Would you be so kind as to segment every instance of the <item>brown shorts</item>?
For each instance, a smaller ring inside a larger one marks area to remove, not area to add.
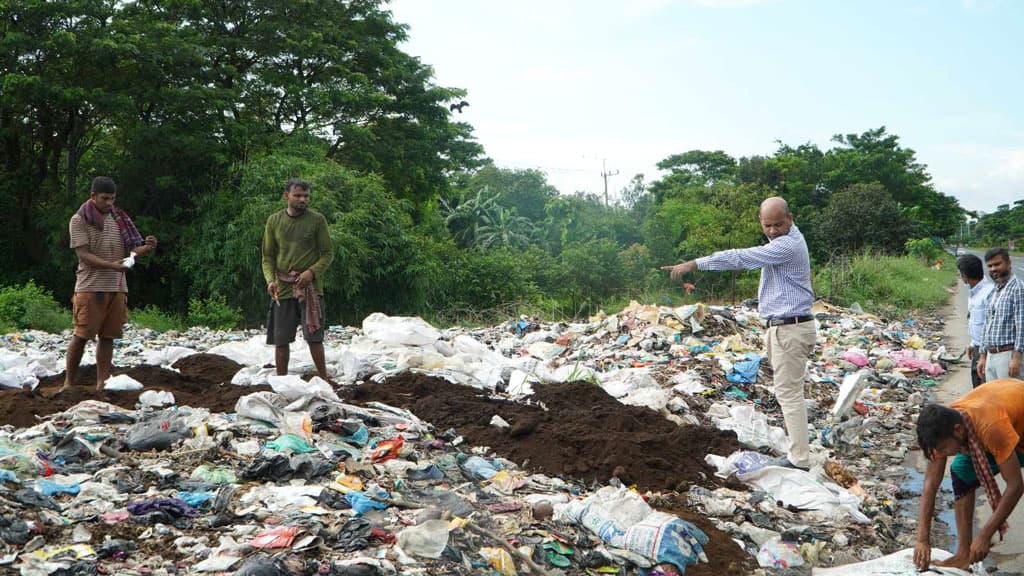
[[[123,331],[123,325],[127,320],[127,294],[120,292],[76,292],[72,297],[73,307],[74,335],[85,340],[90,340],[97,336],[106,339],[121,338]]]

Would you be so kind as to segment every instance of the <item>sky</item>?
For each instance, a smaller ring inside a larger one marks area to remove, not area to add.
[[[613,196],[640,172],[648,183],[661,177],[655,165],[667,156],[693,149],[722,150],[735,157],[773,154],[779,141],[793,146],[809,142],[827,150],[834,134],[860,133],[884,125],[927,166],[937,190],[956,197],[965,209],[989,212],[1024,195],[1024,0],[392,0],[389,5],[396,21],[409,25],[409,38],[401,48],[434,68],[437,85],[466,89],[468,106],[456,118],[472,125],[477,139],[498,167],[541,170],[561,192],[604,193],[604,172]]]

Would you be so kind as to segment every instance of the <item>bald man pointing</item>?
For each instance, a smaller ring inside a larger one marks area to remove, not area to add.
[[[804,395],[804,381],[807,360],[814,347],[816,334],[811,307],[814,300],[808,251],[804,238],[794,222],[786,201],[779,197],[771,197],[760,204],[759,219],[762,229],[769,241],[766,245],[742,249],[727,250],[661,269],[671,271],[671,278],[676,281],[694,270],[720,271],[758,268],[762,270],[758,296],[758,311],[768,327],[765,337],[766,350],[774,373],[774,392],[782,410],[791,443],[786,464],[799,469],[809,469],[808,423]]]

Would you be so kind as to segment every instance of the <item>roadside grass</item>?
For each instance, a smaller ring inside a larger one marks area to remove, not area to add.
[[[908,256],[886,256],[870,253],[865,253],[849,258],[836,260],[814,272],[813,282],[816,294],[838,305],[848,307],[858,302],[864,310],[883,316],[935,309],[948,301],[949,294],[946,290],[956,282],[957,274],[953,258],[943,262],[939,268],[929,267],[921,260]]]

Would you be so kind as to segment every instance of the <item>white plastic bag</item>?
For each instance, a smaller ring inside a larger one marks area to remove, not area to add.
[[[605,374],[601,379],[601,386],[611,397],[620,398],[636,390],[646,388],[660,389],[660,387],[650,374],[650,371],[646,368],[628,368]]]
[[[198,353],[190,348],[179,346],[168,346],[161,348],[148,350],[144,355],[144,363],[151,365],[168,367],[180,359]]]
[[[268,382],[274,392],[281,395],[290,402],[305,397],[317,395],[317,396],[329,398],[335,401],[341,401],[330,384],[320,378],[315,376],[308,381],[304,381],[300,376],[295,375],[275,376],[268,377]]]
[[[421,524],[408,527],[398,532],[396,536],[398,545],[408,554],[421,557],[436,559],[440,557],[447,544],[449,535],[448,523],[443,520],[429,520]]]
[[[365,318],[362,325],[364,334],[374,340],[389,345],[404,345],[419,346],[431,344],[442,336],[438,330],[425,321],[418,317],[390,317],[382,313],[373,313]]]
[[[699,372],[694,370],[678,373],[670,379],[670,383],[673,384],[673,390],[678,393],[692,395],[699,394],[709,389],[702,384],[702,378]]]
[[[269,381],[269,377],[276,375],[276,368],[264,368],[255,364],[254,366],[246,366],[242,368],[232,377],[231,384],[239,386],[248,386],[267,385]]]
[[[768,425],[766,415],[757,411],[752,404],[742,404],[729,408],[729,418],[716,418],[715,421],[718,428],[724,430],[732,430],[736,432],[739,441],[745,445],[757,448],[762,447],[768,447],[777,453],[784,454],[789,450],[790,441],[783,428]]]
[[[148,390],[140,393],[138,400],[143,407],[161,407],[167,405],[175,405],[175,399],[173,393],[166,391]]]
[[[776,539],[765,543],[760,549],[757,555],[758,562],[761,567],[770,568],[791,568],[804,565],[804,561],[798,549],[794,544]]]
[[[120,374],[109,378],[104,383],[104,390],[113,391],[134,391],[143,389],[143,384],[136,380],[125,374]]]

